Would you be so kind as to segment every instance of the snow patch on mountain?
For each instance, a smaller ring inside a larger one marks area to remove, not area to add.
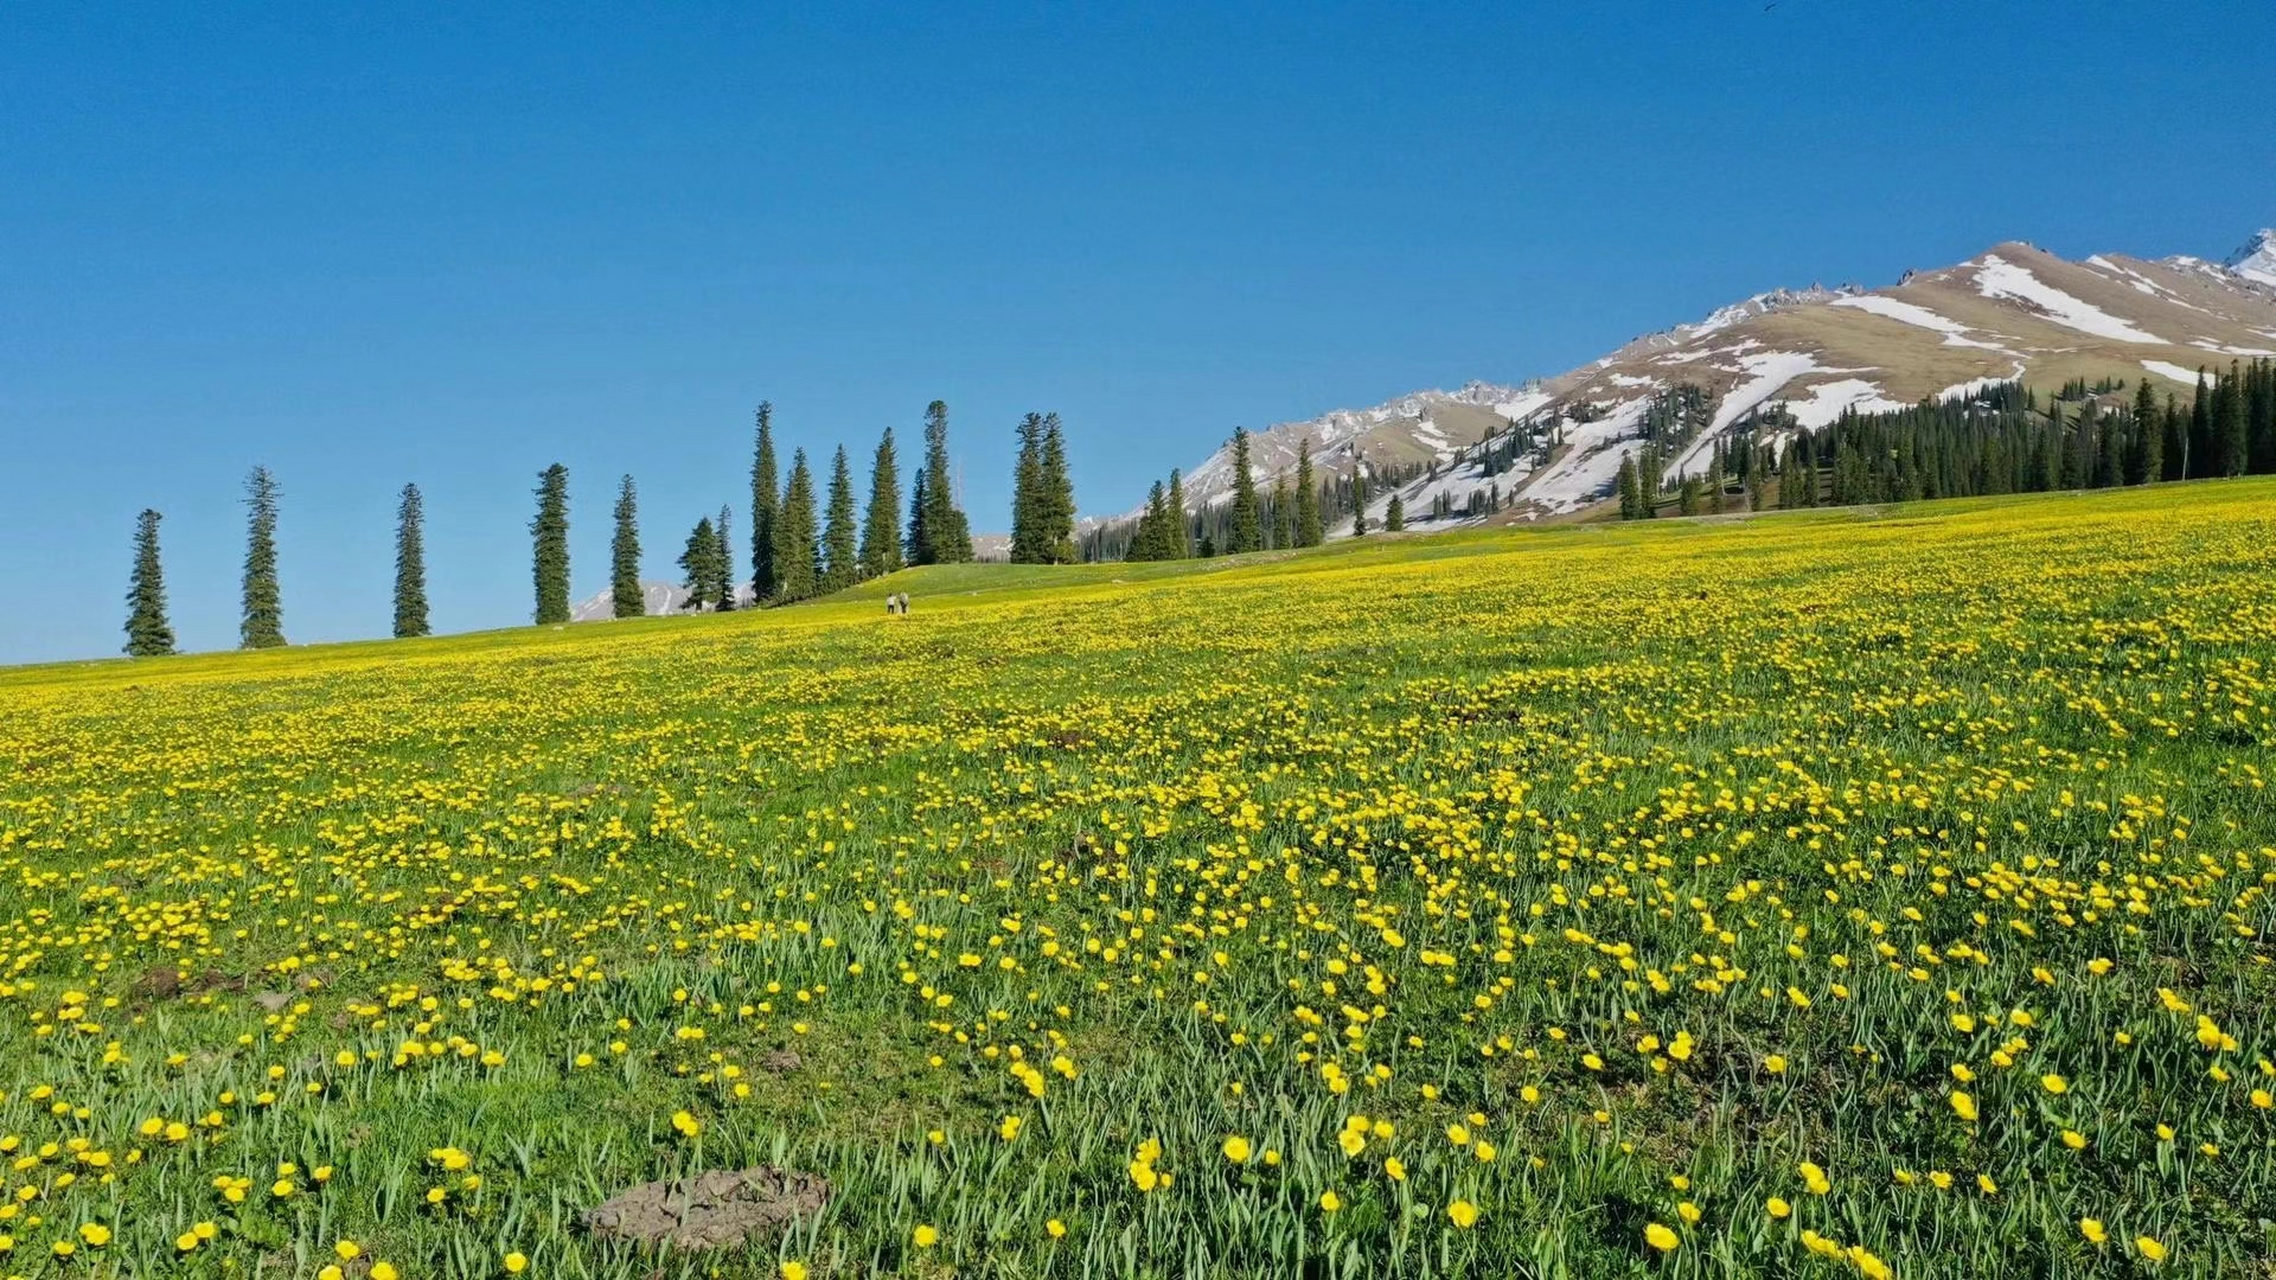
[[[2140,362],[2144,368],[2151,372],[2193,388],[2198,380],[2198,372],[2164,361],[2145,359]]]
[[[2030,304],[2055,323],[2086,333],[2131,343],[2167,345],[2164,340],[2131,325],[2093,305],[2042,282],[2029,269],[1988,253],[1974,276],[1978,293],[1987,298],[2019,300]]]
[[[1984,341],[1967,336],[1972,332],[1968,327],[1925,307],[1880,295],[1867,294],[1835,300],[1832,305],[1853,308],[1944,335],[1944,345],[2004,350],[1999,344]]]
[[[1910,406],[1890,398],[1878,384],[1862,379],[1851,378],[1815,385],[1806,399],[1788,399],[1786,407],[1800,426],[1815,429],[1831,424],[1848,411],[1867,413],[1900,410]]]

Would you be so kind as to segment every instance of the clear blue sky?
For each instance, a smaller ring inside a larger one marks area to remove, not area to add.
[[[1084,511],[1128,508],[1151,476],[1195,462],[1230,432],[1435,386],[1553,374],[1627,339],[1778,284],[1889,281],[2021,237],[2061,252],[2223,253],[2276,215],[2276,92],[2259,4],[1536,3],[1461,5],[753,5],[567,6],[5,5],[0,22],[0,663],[116,653],[134,512],[160,508],[175,628],[191,649],[234,644],[243,472],[261,461],[282,477],[285,628],[295,642],[383,635],[389,623],[393,502],[406,479],[425,489],[435,625],[449,631],[527,620],[529,489],[550,461],[572,469],[574,593],[605,586],[609,493],[621,472],[639,478],[650,576],[667,576],[689,525],[724,502],[744,512],[751,407],[771,397],[787,444],[866,457],[887,424],[910,446],[927,400],[947,400],[975,528],[1003,529],[1012,423],[1030,408],[1064,415]]]

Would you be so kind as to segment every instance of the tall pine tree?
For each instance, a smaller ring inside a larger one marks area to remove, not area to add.
[[[1296,523],[1295,546],[1311,547],[1321,545],[1324,534],[1317,489],[1311,459],[1310,442],[1307,437],[1300,445],[1295,481]]]
[[[718,551],[714,566],[713,596],[715,608],[722,613],[736,609],[735,556],[731,527],[731,507],[723,503],[717,518],[715,528]]]
[[[1394,491],[1389,499],[1384,524],[1385,531],[1389,533],[1402,532],[1405,524],[1404,519],[1403,501],[1399,493]]]
[[[2211,427],[2215,451],[2214,475],[2230,477],[2246,474],[2249,457],[2248,415],[2244,380],[2238,362],[2232,361],[2231,369],[2225,377],[2220,378],[2215,388]]]
[[[754,457],[751,476],[752,568],[755,599],[762,603],[774,598],[778,586],[773,559],[775,516],[779,501],[779,482],[775,447],[771,427],[772,402],[761,402],[757,409]]]
[[[1274,546],[1280,549],[1286,549],[1295,545],[1295,511],[1289,499],[1285,477],[1276,473],[1270,504]]]
[[[857,505],[845,449],[841,445],[836,450],[830,484],[822,542],[824,559],[820,575],[820,591],[834,592],[853,586],[860,578],[857,543]]]
[[[613,616],[620,619],[643,616],[645,612],[644,592],[640,579],[640,546],[637,528],[637,499],[633,477],[628,474],[622,477],[619,495],[614,508],[614,532],[612,540],[612,568],[611,583]]]
[[[921,564],[969,562],[973,557],[968,518],[955,504],[954,483],[947,445],[948,420],[945,402],[937,400],[928,405],[925,425],[926,459],[921,488],[922,503],[913,524],[910,554],[911,563]]]
[[[1163,522],[1163,553],[1159,558],[1180,560],[1193,557],[1194,552],[1181,475],[1177,469],[1173,469],[1165,496],[1165,514]]]
[[[1364,536],[1367,531],[1368,490],[1363,459],[1355,457],[1351,481],[1352,499],[1354,510],[1353,537]]]
[[[1261,545],[1261,528],[1258,497],[1251,465],[1250,435],[1245,428],[1237,428],[1233,438],[1233,494],[1225,547],[1226,554],[1236,554],[1258,550]]]
[[[1015,427],[1017,444],[1013,490],[1012,530],[1010,558],[1013,563],[1046,563],[1050,557],[1043,530],[1042,415],[1031,412]]]
[[[899,475],[892,430],[889,426],[884,432],[874,455],[869,502],[865,515],[860,554],[861,576],[868,578],[882,576],[899,570],[904,563],[897,527],[900,502]]]
[[[541,473],[536,491],[538,510],[530,526],[533,542],[534,621],[541,626],[569,621],[568,470],[557,462]]]
[[[283,646],[286,642],[281,630],[281,608],[276,537],[279,498],[274,477],[264,466],[255,466],[245,482],[248,529],[247,549],[243,568],[242,593],[241,647],[251,649]]]
[[[1080,558],[1074,540],[1075,505],[1062,425],[1056,412],[1045,415],[1039,493],[1041,503],[1040,532],[1050,560],[1055,563],[1074,563]]]
[[[701,518],[691,532],[678,562],[684,572],[683,586],[687,593],[687,608],[689,612],[700,612],[716,604],[716,588],[720,573],[719,562],[727,557],[725,549],[710,518]]]
[[[393,635],[397,638],[413,638],[430,635],[429,608],[426,591],[423,545],[423,500],[416,483],[407,483],[400,493],[396,550]]]
[[[774,560],[777,576],[777,601],[789,604],[811,598],[818,592],[820,581],[816,545],[817,523],[813,482],[803,449],[795,450],[792,467],[775,517]]]
[[[146,508],[137,517],[128,605],[126,654],[138,657],[161,656],[175,653],[175,636],[168,619],[159,544],[160,512]]]

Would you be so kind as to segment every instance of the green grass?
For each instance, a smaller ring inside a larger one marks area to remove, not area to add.
[[[2265,1271],[2276,1187],[2269,940],[2276,823],[2265,786],[2276,727],[2276,485],[2255,481],[2088,495],[1368,540],[1294,554],[1163,565],[924,568],[796,609],[0,673],[0,1138],[12,1136],[8,1265],[20,1272],[307,1276],[346,1238],[405,1277],[497,1275],[515,1250],[543,1277],[761,1276],[795,1260],[817,1275],[1838,1275],[2137,1274],[2150,1236],[2176,1275]],[[764,1161],[819,1172],[836,1190],[826,1210],[780,1237],[706,1255],[659,1253],[590,1237],[581,1211],[633,1182]],[[1355,1114],[1391,1125],[1348,1156],[1338,1137]],[[87,1223],[114,1238],[53,1257]],[[885,591],[910,591],[910,618],[883,615]]]

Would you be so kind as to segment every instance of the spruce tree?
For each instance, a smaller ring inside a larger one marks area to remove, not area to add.
[[[773,562],[774,522],[779,499],[776,453],[771,427],[772,402],[761,402],[756,411],[754,458],[751,475],[752,569],[755,600],[760,603],[770,601],[776,593],[778,584]]]
[[[1168,528],[1170,520],[1164,487],[1158,479],[1152,485],[1144,511],[1126,558],[1135,561],[1154,561],[1168,558]]]
[[[247,549],[243,568],[242,595],[241,647],[251,650],[285,645],[281,629],[281,605],[278,575],[276,532],[278,511],[277,488],[273,475],[264,466],[255,466],[245,482],[248,529]]]
[[[866,512],[860,554],[861,575],[866,578],[882,576],[899,570],[904,562],[896,524],[900,506],[898,469],[892,432],[889,426],[884,432],[874,456],[869,504]]]
[[[2244,382],[2239,364],[2233,360],[2229,373],[2220,379],[2215,390],[2212,414],[2212,430],[2215,449],[2215,464],[2212,474],[2227,477],[2241,476],[2246,473],[2249,457],[2248,417]]]
[[[1302,547],[1321,546],[1324,535],[1319,503],[1311,459],[1309,438],[1300,443],[1299,455],[1295,479],[1296,529],[1295,545]]]
[[[423,499],[416,484],[407,483],[400,493],[396,550],[393,635],[397,638],[413,638],[430,635],[429,608],[426,592],[423,544]]]
[[[1041,460],[1041,481],[1039,486],[1041,538],[1050,561],[1056,563],[1075,563],[1079,558],[1074,539],[1075,504],[1062,424],[1056,412],[1045,415]]]
[[[1233,495],[1225,549],[1228,554],[1238,554],[1259,549],[1261,542],[1259,502],[1252,471],[1250,437],[1245,428],[1237,428],[1233,438]]]
[[[1045,563],[1050,558],[1042,529],[1043,482],[1041,453],[1043,422],[1040,414],[1029,412],[1016,427],[1017,446],[1014,477],[1010,558],[1013,563]]]
[[[1363,460],[1355,457],[1351,480],[1352,500],[1354,509],[1353,534],[1355,538],[1364,536],[1367,531],[1367,485]]]
[[[928,405],[924,431],[927,448],[923,488],[924,505],[921,509],[911,553],[911,563],[963,563],[974,558],[966,515],[954,503],[954,483],[947,445],[948,420],[945,402],[937,400]],[[918,545],[924,550],[921,558],[917,553]]]
[[[640,547],[637,529],[637,500],[633,477],[628,474],[622,477],[619,496],[614,508],[614,533],[612,541],[612,570],[611,583],[613,616],[620,619],[643,616],[645,612],[644,592],[640,580]]]
[[[1289,498],[1285,477],[1276,473],[1270,504],[1272,517],[1273,545],[1279,549],[1288,549],[1295,545],[1296,514]]]
[[[1399,493],[1394,492],[1389,499],[1384,524],[1385,531],[1391,533],[1401,532],[1404,528],[1404,517],[1403,502]]]
[[[777,599],[784,604],[812,598],[819,589],[816,540],[817,522],[813,482],[803,449],[794,451],[793,462],[775,521],[774,559],[778,580]]]
[[[906,545],[906,562],[911,565],[924,565],[934,563],[930,534],[931,503],[927,491],[927,469],[920,466],[914,474],[908,520]]]
[[[1619,499],[1621,520],[1633,520],[1638,518],[1640,506],[1637,469],[1632,455],[1623,455],[1617,474],[1617,488]]]
[[[716,610],[722,613],[736,609],[735,556],[731,528],[731,507],[723,503],[717,518],[715,528],[718,552],[714,565],[713,597]]]
[[[707,517],[700,520],[691,532],[678,562],[685,574],[683,586],[687,592],[687,608],[689,612],[698,612],[716,603],[715,590],[718,577],[718,561],[723,558],[723,549],[712,521]]]
[[[568,471],[558,462],[539,474],[540,484],[534,492],[539,506],[530,528],[533,539],[534,620],[539,626],[569,621]]]
[[[175,636],[168,620],[159,545],[160,512],[145,508],[137,518],[128,602],[129,613],[125,626],[127,637],[125,653],[138,657],[161,656],[175,653]]]
[[[855,584],[860,578],[857,543],[857,506],[845,449],[839,445],[834,456],[822,543],[825,557],[820,576],[820,590],[825,593],[843,590]]]
[[[2154,482],[2162,478],[2163,422],[2159,401],[2149,378],[2139,380],[2135,399],[2126,466],[2126,483],[2136,485]]]
[[[1181,473],[1173,468],[1165,497],[1162,555],[1157,558],[1182,560],[1195,555],[1187,513]]]

